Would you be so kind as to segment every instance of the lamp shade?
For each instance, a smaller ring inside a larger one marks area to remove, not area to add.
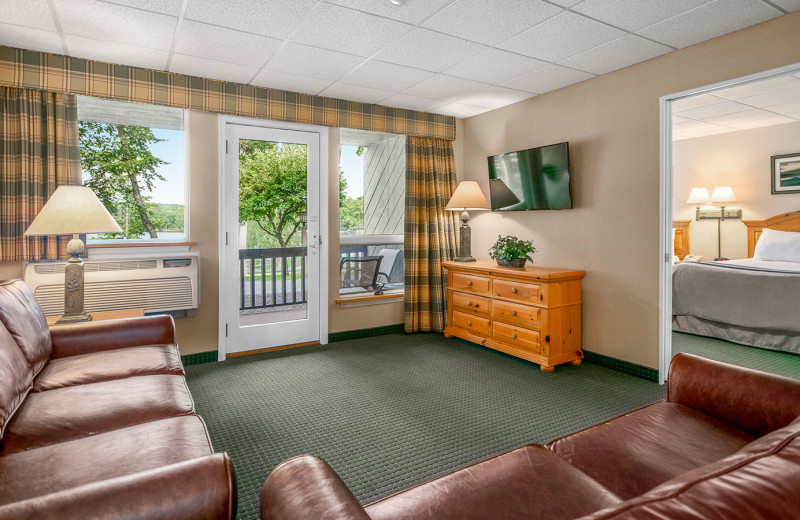
[[[49,199],[25,232],[24,236],[80,234],[111,232],[120,232],[121,229],[109,212],[90,188],[82,186],[59,186]]]
[[[447,210],[453,211],[476,210],[487,210],[491,208],[476,181],[462,181],[459,185],[445,208]]]
[[[694,187],[691,191],[688,198],[686,202],[692,204],[702,205],[703,204],[708,204],[711,200],[708,189],[704,187]]]
[[[732,202],[736,202],[736,198],[734,192],[732,188],[728,186],[719,186],[714,188],[711,197],[711,202],[722,203]]]

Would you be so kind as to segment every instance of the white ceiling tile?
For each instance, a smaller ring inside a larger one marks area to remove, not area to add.
[[[459,118],[467,118],[487,111],[490,109],[455,103],[448,103],[438,108],[436,112],[446,115],[453,116]]]
[[[493,45],[537,24],[559,13],[562,9],[538,0],[496,0],[488,2],[484,0],[458,0],[422,24],[423,27],[484,44]]]
[[[686,122],[692,121],[691,119],[675,115],[674,116],[673,114],[672,119],[673,124],[685,123]]]
[[[682,111],[706,106],[718,103],[726,102],[726,100],[710,94],[704,94],[700,95],[696,95],[673,102],[672,107],[674,113],[678,113]]]
[[[252,82],[254,85],[276,89],[315,95],[322,91],[333,83],[332,81],[264,69],[260,72]]]
[[[306,18],[290,39],[294,41],[347,53],[368,57],[374,54],[392,42],[396,41],[411,30],[414,26],[331,4],[320,3]]]
[[[800,99],[800,86],[778,90],[752,96],[744,97],[737,100],[740,102],[755,107],[761,108],[793,102]]]
[[[418,28],[410,33],[400,40],[392,44],[375,56],[376,59],[431,71],[439,72],[487,49],[479,44],[424,29]]]
[[[412,1],[402,6],[395,5],[388,1],[362,0],[326,0],[330,3],[339,5],[404,22],[416,25],[422,22],[453,0],[434,0]]]
[[[3,45],[38,51],[63,54],[64,51],[61,40],[57,33],[48,31],[0,23],[0,45]]]
[[[123,5],[174,16],[179,16],[182,6],[183,0],[103,0],[110,3]]]
[[[446,104],[441,101],[422,97],[399,93],[400,94],[395,94],[383,100],[381,104],[386,106],[431,112],[435,112],[437,108]]]
[[[586,0],[574,7],[573,11],[581,13],[593,18],[629,31],[634,31],[661,21],[706,3],[711,0],[684,0],[650,1],[636,2],[634,6],[630,0]]]
[[[323,79],[337,80],[351,71],[365,60],[359,57],[330,50],[322,49],[292,42],[286,42],[286,44],[278,50],[266,65],[267,69]]]
[[[437,74],[414,85],[404,91],[404,93],[414,95],[447,101],[453,101],[457,99],[483,90],[490,85],[461,78],[457,78],[440,74]]]
[[[725,101],[723,102],[686,110],[677,111],[676,114],[690,119],[701,120],[717,116],[731,114],[748,110],[749,107],[732,101]]]
[[[189,0],[185,18],[235,29],[280,38],[287,38],[316,4],[318,0],[269,0],[268,4],[261,0],[237,0],[235,9],[230,2],[215,0]]]
[[[513,79],[502,84],[502,86],[539,94],[547,92],[589,79],[594,76],[588,73],[556,65],[550,65],[546,67]]]
[[[497,49],[491,48],[481,53],[470,57],[443,72],[449,75],[489,83],[501,83],[518,76],[546,66],[549,63],[524,56]]]
[[[625,35],[623,31],[616,29],[574,13],[565,11],[498,45],[498,47],[543,60],[555,62]]]
[[[70,35],[65,35],[66,43],[71,56],[111,63],[161,70],[166,70],[168,52],[142,48],[111,42],[106,42]]]
[[[800,115],[800,100],[792,102],[771,106],[768,108],[769,112],[796,118]]]
[[[773,4],[777,5],[779,7],[784,9],[789,12],[792,12],[800,10],[800,0],[771,0]]]
[[[745,110],[729,114],[706,118],[702,121],[719,125],[728,125],[732,123],[762,119],[766,119],[772,117],[774,114],[764,110],[758,109],[747,109]],[[746,108],[743,104],[742,108]]]
[[[432,76],[434,73],[390,63],[373,60],[368,60],[340,80],[344,83],[391,91],[401,91],[420,81]]]
[[[754,81],[746,84],[718,91],[714,93],[717,96],[729,99],[738,100],[750,96],[766,93],[796,86],[800,86],[800,79],[792,75],[782,75],[776,77]]]
[[[178,32],[175,48],[177,53],[229,62],[242,65],[261,67],[280,45],[282,41],[264,36],[241,32],[226,28],[184,19]]]
[[[4,0],[0,2],[0,20],[4,23],[38,29],[55,31],[56,29],[49,9],[46,0]]]
[[[336,83],[319,93],[322,96],[355,101],[359,101],[365,103],[378,103],[390,96],[394,94],[394,92],[359,86],[349,85],[341,83]]]
[[[64,33],[102,41],[115,42],[150,49],[169,51],[177,23],[177,18],[170,16],[92,0],[85,0],[78,2],[67,0],[52,0]]]
[[[535,96],[529,93],[497,86],[493,86],[474,94],[456,99],[455,101],[462,104],[493,109],[516,103]]]
[[[733,132],[737,130],[729,127],[713,125],[709,125],[708,128],[691,130],[673,130],[673,141],[704,137]]]
[[[583,0],[549,0],[552,2],[551,3],[567,8],[571,7],[581,2]]]
[[[780,16],[781,12],[759,0],[717,0],[637,31],[640,34],[676,48],[682,48],[726,34]]]
[[[790,117],[779,115],[774,115],[768,118],[736,122],[727,125],[740,130],[758,128],[783,124],[794,123],[798,121]]]
[[[201,58],[176,53],[172,57],[171,63],[169,69],[172,72],[207,78],[240,83],[248,83],[253,76],[258,72],[258,68],[245,66],[236,64]]]
[[[700,121],[690,121],[690,122],[675,124],[673,126],[673,132],[690,132],[711,131],[722,126]]]
[[[671,48],[634,35],[627,35],[620,38],[565,59],[559,62],[560,65],[587,71],[596,74],[603,74],[645,61],[670,52]]]

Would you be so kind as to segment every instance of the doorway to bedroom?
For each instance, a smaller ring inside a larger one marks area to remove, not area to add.
[[[800,300],[800,179],[800,73],[800,64],[663,97],[661,143],[661,303],[660,376],[663,382],[670,359],[676,352],[686,352],[800,378],[800,325],[793,312]]]

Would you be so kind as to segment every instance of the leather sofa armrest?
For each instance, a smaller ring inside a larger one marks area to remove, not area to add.
[[[369,516],[335,471],[324,461],[312,455],[304,455],[287,460],[276,467],[270,474],[263,485],[260,496],[261,516],[263,520],[312,519],[321,520],[369,520]]]
[[[150,316],[112,320],[86,322],[56,325],[50,327],[52,343],[52,358],[57,358],[108,350],[138,346],[161,344],[175,344],[174,319],[168,315]]]
[[[687,406],[717,418],[759,436],[786,426],[800,415],[800,380],[793,379],[744,368],[680,352],[671,361],[668,377],[667,400]]]
[[[80,518],[84,520],[146,518],[150,520],[200,520],[233,519],[236,512],[236,487],[232,465],[226,454],[219,453],[134,474],[101,481],[62,491],[0,506],[0,520],[52,520],[70,518]]]

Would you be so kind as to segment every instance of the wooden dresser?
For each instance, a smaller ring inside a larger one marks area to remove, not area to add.
[[[523,269],[498,267],[495,261],[479,260],[471,263],[443,262],[443,266],[447,271],[447,325],[444,331],[445,337],[458,337],[540,364],[543,372],[553,372],[555,365],[565,363],[580,364],[583,354],[581,350],[581,280],[585,275],[585,271],[549,267],[527,266]]]

